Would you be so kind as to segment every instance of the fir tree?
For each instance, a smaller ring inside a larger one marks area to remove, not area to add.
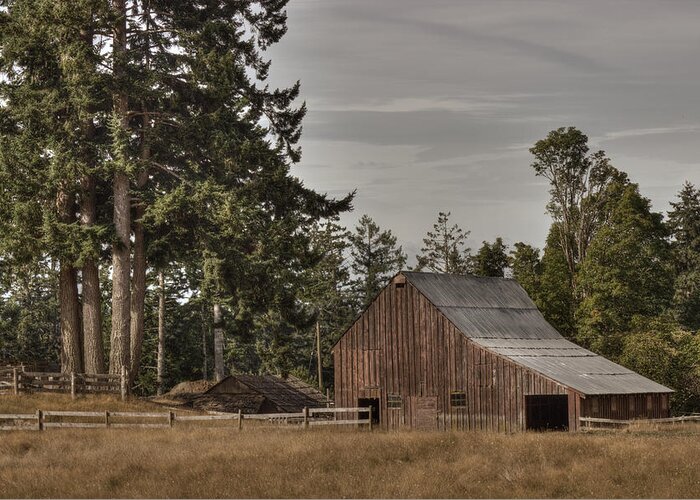
[[[349,235],[351,263],[351,269],[354,276],[353,285],[359,307],[363,307],[371,301],[391,277],[402,269],[406,261],[406,256],[403,252],[401,246],[397,246],[397,240],[390,230],[383,230],[367,215],[362,215],[353,233]]]
[[[686,183],[678,196],[678,201],[671,203],[672,209],[668,214],[668,225],[672,238],[671,246],[676,276],[674,290],[673,308],[677,319],[684,327],[694,330],[700,329],[700,192],[691,183]]]
[[[433,231],[428,231],[426,236],[423,240],[424,245],[421,249],[421,254],[416,256],[417,260],[416,270],[428,269],[433,272],[451,274],[467,274],[470,269],[470,249],[465,244],[470,232],[462,229],[456,224],[449,226],[450,212],[439,212],[437,221],[433,227]]]
[[[513,278],[523,287],[531,298],[536,302],[540,292],[542,268],[542,263],[540,257],[540,250],[522,242],[516,242],[513,249],[510,253],[509,262]]]
[[[475,276],[490,277],[504,277],[509,264],[509,260],[507,252],[507,247],[503,242],[502,238],[498,237],[493,243],[483,242],[483,246],[479,250],[471,259],[471,271]]]

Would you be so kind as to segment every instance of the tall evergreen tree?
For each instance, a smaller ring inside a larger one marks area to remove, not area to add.
[[[687,181],[679,193],[677,201],[671,203],[672,209],[668,214],[668,225],[672,239],[671,245],[674,265],[676,274],[673,307],[677,320],[685,327],[694,330],[700,329],[700,191]]]
[[[522,286],[533,300],[537,301],[540,292],[542,268],[542,263],[540,257],[540,250],[522,242],[516,242],[513,249],[510,253],[509,262],[513,278]]]
[[[367,215],[362,215],[353,233],[349,235],[351,263],[351,269],[354,276],[353,285],[359,306],[363,307],[370,302],[386,283],[388,279],[402,269],[406,261],[406,256],[402,250],[401,246],[397,246],[397,240],[390,230],[383,230]]]
[[[468,237],[471,232],[462,230],[457,224],[450,226],[449,222],[450,212],[439,212],[437,221],[434,225],[432,231],[428,231],[426,236],[423,240],[424,245],[421,249],[421,254],[417,256],[417,270],[429,269],[433,272],[451,274],[467,274],[469,270],[470,255],[471,249],[465,246]]]
[[[507,247],[503,242],[502,238],[498,237],[492,244],[484,241],[482,246],[471,260],[471,271],[475,276],[490,277],[504,277],[506,270],[509,266],[509,260],[507,251]]]

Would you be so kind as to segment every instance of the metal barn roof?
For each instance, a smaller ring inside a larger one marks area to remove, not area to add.
[[[548,323],[522,287],[513,279],[493,278],[413,272],[402,272],[404,276],[465,335],[477,344],[512,361],[546,376],[585,395],[616,394],[667,393],[672,390],[581,347],[567,340]]]

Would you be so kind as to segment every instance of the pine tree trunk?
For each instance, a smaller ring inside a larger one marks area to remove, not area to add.
[[[82,300],[83,322],[83,343],[84,369],[86,373],[104,373],[105,369],[104,356],[104,349],[102,335],[101,299],[98,264],[91,258],[84,260],[82,271]],[[83,190],[80,209],[81,215],[81,222],[84,227],[88,227],[94,225],[96,221],[96,184],[94,176],[85,176],[82,181]]]
[[[78,289],[77,284],[77,273],[70,260],[64,257],[59,260],[60,267],[59,276],[59,300],[61,335],[61,364],[63,373],[82,372],[81,340],[81,334]],[[75,197],[62,189],[57,196],[57,205],[59,220],[66,225],[75,222]]]
[[[131,305],[130,334],[130,373],[132,381],[136,379],[140,366],[144,334],[146,279],[147,264],[145,246],[145,232],[141,220],[145,212],[145,207],[140,199],[135,208],[134,219],[134,248]],[[144,171],[139,176],[137,186],[140,190],[147,184],[148,174]]]
[[[203,360],[202,373],[203,373],[202,380],[208,380],[208,355],[207,342],[208,324],[206,312],[206,308],[207,307],[203,306],[201,311],[202,327],[202,342]]]
[[[221,304],[215,303],[213,307],[214,339],[214,362],[215,378],[217,382],[222,380],[225,378],[224,355],[224,334],[222,320],[222,313]]]
[[[136,379],[140,368],[144,334],[146,283],[147,260],[145,246],[145,232],[142,220],[145,213],[145,202],[141,193],[134,210],[134,245],[130,337],[130,356],[132,381]],[[148,170],[151,157],[150,140],[149,133],[151,122],[146,106],[142,102],[142,125],[140,157],[143,164],[143,169],[139,174],[137,181],[137,188],[139,192],[143,191],[149,180]],[[150,70],[150,44],[148,32],[150,28],[150,4],[144,1],[145,33],[146,49],[144,62],[146,70]],[[163,278],[161,273],[158,278]]]
[[[159,396],[163,393],[164,355],[165,357],[165,284],[162,270],[159,274],[159,297],[158,320],[158,339],[157,362],[157,392]]]
[[[130,238],[130,204],[129,179],[121,164],[114,175],[113,186],[114,211],[113,216],[117,241],[113,244],[113,278],[111,348],[110,357],[110,373],[120,374],[123,367],[129,369],[130,343]],[[113,72],[118,85],[120,79],[124,77],[124,68],[126,56],[126,0],[113,0],[112,4],[116,20],[114,28],[113,49]],[[122,90],[114,94],[114,111],[123,130],[128,130],[128,95]]]

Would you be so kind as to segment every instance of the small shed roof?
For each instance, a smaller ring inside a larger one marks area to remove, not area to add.
[[[217,392],[217,386],[232,378],[249,389],[253,393],[263,396],[283,412],[299,412],[305,407],[313,408],[325,406],[326,400],[323,394],[308,384],[295,377],[291,376],[284,378],[272,375],[257,375],[239,374],[228,377],[209,389],[208,393]]]
[[[469,276],[413,272],[401,272],[409,281],[464,334],[477,344],[534,371],[538,372],[584,395],[616,394],[665,393],[674,391],[568,341],[547,322],[525,291],[515,280],[502,278],[485,278]]]

